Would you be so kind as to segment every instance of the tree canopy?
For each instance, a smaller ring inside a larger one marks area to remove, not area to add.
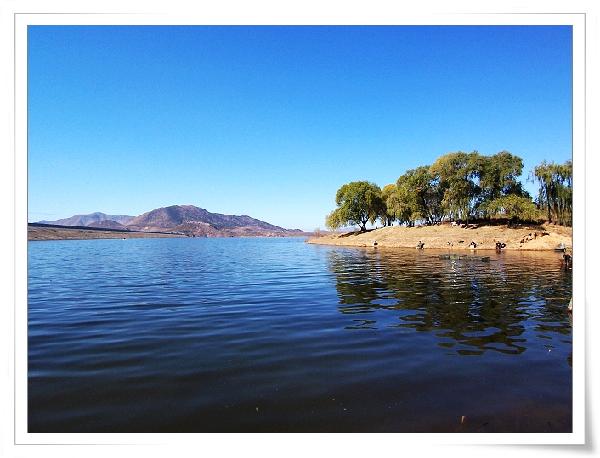
[[[469,153],[461,152],[449,153],[440,157],[434,162],[430,168],[430,172],[439,177],[439,180],[444,190],[441,204],[447,215],[454,219],[463,220],[468,220],[473,215],[477,202],[477,198],[481,190],[478,183],[478,179],[481,173],[482,163],[481,156],[476,152]]]
[[[439,180],[430,171],[430,166],[422,166],[408,171],[398,178],[395,191],[385,200],[388,207],[388,213],[392,215],[402,223],[413,225],[416,220],[424,220],[430,223],[440,221],[442,216],[441,205],[442,194]]]
[[[572,165],[569,160],[563,165],[543,162],[534,169],[530,179],[539,183],[539,193],[534,203],[519,180],[523,170],[523,159],[507,151],[501,151],[488,157],[475,151],[468,153],[459,151],[442,155],[431,165],[426,165],[408,170],[398,178],[395,184],[388,184],[381,190],[376,184],[365,181],[355,181],[342,186],[336,194],[337,208],[327,216],[326,224],[332,229],[356,224],[365,232],[367,222],[374,223],[378,218],[384,226],[392,225],[394,220],[412,227],[417,221],[433,224],[446,220],[468,221],[474,219],[507,218],[513,220],[534,221],[541,220],[545,213],[549,222],[570,225],[572,221]]]
[[[396,184],[391,183],[383,187],[381,193],[382,205],[381,207],[382,213],[380,216],[381,221],[384,226],[391,226],[396,218],[393,213],[390,212],[390,205],[388,204],[388,200],[397,190]]]
[[[525,194],[522,188],[522,184],[518,181],[518,177],[522,174],[523,164],[522,159],[506,151],[502,151],[494,155],[488,157],[480,156],[479,180],[482,196],[482,200],[489,201],[504,196],[513,194],[521,196]]]
[[[533,172],[533,180],[538,182],[539,186],[539,190],[537,200],[538,206],[547,213],[548,221],[566,225],[572,224],[572,164],[570,160],[562,164],[548,163],[544,160],[540,165],[536,166]]]
[[[374,223],[385,211],[381,190],[376,184],[366,181],[359,181],[346,184],[339,188],[336,194],[336,200],[337,208],[326,217],[326,224],[329,228],[336,229],[343,226],[350,225],[359,225],[361,231],[366,231],[366,226],[367,222]]]

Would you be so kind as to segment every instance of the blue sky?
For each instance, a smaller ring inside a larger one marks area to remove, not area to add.
[[[335,207],[334,194],[343,183],[366,179],[382,185],[394,182],[405,170],[430,163],[444,153],[461,150],[492,154],[505,149],[525,159],[524,177],[542,159],[563,162],[571,157],[572,50],[570,26],[235,27],[30,26],[28,35],[29,221],[59,218],[96,211],[136,215],[161,206],[190,203],[218,213],[245,214],[285,227],[310,230],[324,226],[324,216]]]

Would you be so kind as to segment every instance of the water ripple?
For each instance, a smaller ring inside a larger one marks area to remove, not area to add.
[[[561,269],[560,256],[553,253],[500,253],[484,264],[473,258],[441,259],[438,253],[409,250],[364,249],[307,245],[300,239],[133,239],[30,243],[29,248],[29,431],[39,432],[352,431],[430,431],[480,430],[483,423],[486,431],[569,431],[571,426],[571,322],[564,309],[572,294],[572,276]],[[472,423],[461,426],[457,421],[466,414]]]

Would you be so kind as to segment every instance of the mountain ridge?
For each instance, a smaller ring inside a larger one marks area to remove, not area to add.
[[[98,223],[109,220],[120,224],[125,225],[135,217],[130,215],[110,215],[100,212],[93,212],[95,213],[76,215],[70,217],[53,221],[42,220],[37,222],[44,224],[51,224],[67,226],[88,226],[92,223]]]
[[[192,205],[173,205],[154,209],[137,216],[121,215],[110,215],[100,212],[84,215],[75,215],[71,217],[55,221],[42,221],[38,223],[71,226],[106,227],[122,227],[128,230],[146,232],[166,231],[179,233],[190,236],[219,237],[248,236],[287,236],[303,233],[298,229],[288,229],[245,215],[230,215],[209,212],[208,210]]]

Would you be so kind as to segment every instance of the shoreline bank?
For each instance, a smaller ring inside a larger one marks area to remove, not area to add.
[[[424,244],[422,249],[449,249],[457,251],[470,251],[474,249],[469,247],[472,241],[476,243],[476,250],[496,250],[496,241],[506,244],[502,251],[553,251],[562,244],[568,249],[572,249],[572,231],[570,227],[547,225],[525,225],[518,227],[509,227],[505,225],[495,226],[482,226],[466,228],[444,224],[437,226],[427,226],[411,227],[393,226],[376,229],[365,232],[354,232],[338,234],[330,234],[319,237],[312,237],[306,241],[311,244],[364,247],[415,248],[420,242]]]
[[[106,230],[95,228],[88,229],[76,227],[71,228],[67,227],[37,226],[30,225],[28,228],[28,241],[76,240],[117,239],[148,238],[190,238],[190,236],[183,234],[165,232]],[[199,236],[195,238],[260,238],[265,237],[270,238],[283,237],[287,238],[294,237],[307,237],[310,233],[301,233],[278,236],[263,234],[265,235],[209,236],[207,237]]]
[[[186,236],[177,234],[125,231],[89,229],[70,229],[51,227],[36,227],[28,226],[28,241],[70,240],[108,239],[152,238],[180,238]]]

